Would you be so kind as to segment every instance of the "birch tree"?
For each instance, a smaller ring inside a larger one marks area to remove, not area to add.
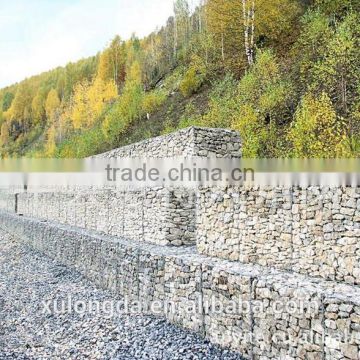
[[[218,54],[219,59],[221,62],[220,67],[228,68],[237,73],[241,71],[245,66],[243,54],[244,54],[243,30],[239,22],[242,17],[242,8],[240,0],[228,0],[225,2],[221,0],[209,0],[206,5],[206,17],[207,29],[214,39]]]
[[[119,36],[115,36],[115,37],[111,42],[108,48],[105,49],[101,54],[99,62],[98,71],[98,76],[105,82],[111,79],[117,87],[119,91],[124,81],[125,77],[125,68],[126,54],[124,44]]]
[[[249,65],[253,65],[254,61],[254,55],[255,21],[255,0],[242,0],[243,17],[244,37],[244,42],[246,58]]]
[[[190,32],[190,12],[188,2],[185,0],[176,0],[174,3],[174,42],[173,51],[174,59],[177,55],[177,51],[182,47],[188,45]]]

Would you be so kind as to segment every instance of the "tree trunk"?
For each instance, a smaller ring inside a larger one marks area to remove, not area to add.
[[[221,48],[222,60],[223,62],[225,61],[225,57],[224,42],[224,33],[222,33],[221,38]]]
[[[245,52],[248,64],[252,65],[254,61],[254,41],[255,21],[255,0],[251,0],[252,2],[251,7],[249,7],[248,0],[242,0],[243,14],[244,37]]]
[[[177,36],[178,38],[177,29],[177,20],[175,15],[174,20],[174,39],[173,54],[174,58],[176,58],[177,48]]]
[[[251,39],[250,43],[251,59],[251,66],[254,62],[254,41],[255,23],[255,0],[252,0],[251,15]]]

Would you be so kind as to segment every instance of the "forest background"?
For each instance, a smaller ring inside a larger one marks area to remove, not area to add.
[[[42,157],[71,158],[84,157],[117,147],[193,125],[197,126],[231,128],[239,131],[242,138],[245,157],[288,157],[309,158],[360,157],[360,0],[202,0],[192,13],[186,0],[175,0],[174,13],[162,28],[141,39],[134,35],[126,41],[116,35],[105,49],[94,56],[29,78],[0,90],[0,157]]]

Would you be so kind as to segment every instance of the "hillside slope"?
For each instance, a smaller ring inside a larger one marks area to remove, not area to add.
[[[83,157],[191,125],[232,128],[240,131],[243,141],[244,155],[248,157],[359,157],[360,150],[360,0],[275,0],[270,2],[263,0],[203,0],[191,14],[187,0],[175,0],[174,14],[161,29],[141,39],[134,36],[125,42],[117,35],[104,50],[95,56],[41,74],[0,90],[0,157]]]

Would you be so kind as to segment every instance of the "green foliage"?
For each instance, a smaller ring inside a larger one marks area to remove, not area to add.
[[[312,87],[318,94],[324,91],[328,93],[332,100],[337,111],[343,116],[347,116],[350,108],[356,97],[356,91],[360,83],[360,17],[350,13],[338,26],[331,39],[327,42],[323,59],[314,63],[314,69],[315,79]]]
[[[142,107],[143,111],[150,114],[154,112],[156,110],[162,105],[166,98],[166,94],[162,91],[153,91],[145,94],[143,100]]]
[[[170,94],[174,92],[179,90],[180,84],[183,79],[185,68],[182,66],[178,66],[165,78],[163,83],[163,88]]]
[[[40,157],[35,153],[33,152],[34,146],[37,143],[38,139],[42,137],[43,133],[43,128],[40,126],[35,126],[28,132],[26,136],[20,135],[14,140],[10,135],[8,139],[9,141],[5,144],[3,144],[0,150],[0,157],[14,157],[27,156],[27,153],[29,153],[35,157]]]
[[[110,143],[115,145],[121,135],[133,121],[144,113],[143,105],[144,93],[141,81],[141,70],[139,65],[136,61],[131,68],[122,93],[118,100],[114,104],[105,118],[103,125],[103,131],[106,138]]]
[[[133,36],[125,42],[117,35],[104,50],[97,55],[41,74],[0,90],[1,156],[14,156],[27,154],[33,156],[82,157],[133,141],[190,126],[229,127],[239,130],[243,141],[244,156],[251,157],[297,156],[359,156],[360,130],[360,0],[263,0],[245,1],[248,17],[244,20],[241,0],[208,0],[191,13],[188,0],[177,0],[174,4],[174,14],[161,29],[142,39]],[[253,3],[255,7],[255,21],[251,17]],[[251,62],[248,55],[249,48],[252,55]]]
[[[193,126],[200,126],[198,127],[204,126],[201,116],[197,112],[197,108],[196,110],[195,104],[190,101],[187,105],[183,113],[178,120],[179,121],[175,121],[169,116],[165,122],[165,123],[161,133],[162,135],[177,131],[177,130]],[[174,109],[169,109],[170,114],[174,114]]]
[[[75,85],[80,82],[86,80],[91,81],[94,77],[96,73],[98,65],[98,57],[89,57],[91,58],[81,60],[75,63],[69,63],[65,68],[60,70],[59,74],[56,75],[54,80],[56,86],[60,88],[59,94],[61,94],[61,98],[67,100],[71,97]]]
[[[55,112],[56,112],[60,105],[60,100],[58,96],[57,92],[55,89],[51,89],[48,94],[47,98],[46,99],[45,107],[47,118],[52,121],[54,117]]]
[[[119,36],[115,36],[115,38],[111,42],[108,48],[104,50],[100,57],[98,69],[97,74],[102,81],[107,82],[110,80],[114,82],[119,91],[125,79],[125,74],[126,54],[125,45]]]
[[[251,12],[251,4],[254,3],[255,9],[255,20],[252,24],[244,21],[243,12],[243,1],[237,0],[208,0],[206,8],[208,27],[213,36],[220,59],[222,68],[229,69],[236,74],[241,76],[244,69],[248,66],[248,62],[246,58],[246,52],[244,35],[246,32],[249,38],[253,35],[253,41],[249,40],[253,44],[248,44],[254,52],[264,46],[271,47],[282,53],[283,47],[287,47],[292,42],[293,36],[297,34],[298,22],[303,9],[299,1],[289,0],[256,0],[253,2],[249,0],[245,1],[245,7],[247,13]]]
[[[179,124],[177,128],[179,129],[186,128],[192,126],[203,126],[203,122],[201,118],[201,116],[197,115],[195,104],[191,102],[189,102],[185,109],[184,113],[183,114],[180,119]]]
[[[238,91],[237,86],[237,82],[231,74],[227,74],[224,78],[214,83],[209,98],[209,111],[203,116],[202,121],[202,125],[209,127],[230,127],[232,123],[238,107],[236,99]]]
[[[334,21],[338,20],[347,15],[350,11],[359,12],[360,10],[360,2],[357,0],[315,0],[315,7],[316,7],[327,16]]]
[[[75,134],[65,141],[58,145],[53,156],[61,158],[82,158],[90,156],[94,154],[100,153],[105,151],[109,149],[109,146],[104,136],[104,134],[100,125],[98,125],[85,132],[79,134]]]
[[[295,157],[302,158],[331,158],[348,155],[348,149],[346,144],[345,125],[342,119],[337,116],[330,99],[325,92],[318,99],[310,95],[306,95],[303,99],[296,112],[295,116],[294,123],[289,133],[289,137],[293,144],[294,149],[293,152]]]
[[[200,88],[204,82],[206,78],[206,66],[200,57],[194,56],[189,66],[187,71],[185,73],[184,77],[179,86],[180,91],[184,97],[188,97],[197,92]]]
[[[259,53],[255,64],[239,83],[238,93],[239,93],[238,101],[240,105],[245,104],[250,104],[254,111],[264,120],[267,118],[270,120],[281,120],[281,116],[285,116],[287,104],[291,96],[291,84],[286,80],[281,72],[277,59],[271,51],[266,50]]]
[[[55,153],[56,149],[56,130],[53,124],[48,130],[47,133],[45,147],[45,156],[48,157],[53,157]]]
[[[183,80],[180,85],[180,90],[182,94],[184,97],[188,97],[194,93],[200,88],[201,84],[201,83],[200,79],[199,79],[195,68],[191,67],[186,73]]]
[[[347,143],[346,145],[349,150],[349,156],[355,158],[359,158],[360,156],[360,135],[356,135],[354,136],[350,136],[347,140],[346,139]]]
[[[38,124],[44,121],[45,119],[46,111],[45,107],[46,99],[46,93],[43,88],[42,88],[37,91],[37,93],[34,97],[31,104],[32,110],[33,120],[34,124]]]
[[[302,30],[292,50],[294,66],[294,80],[298,80],[298,92],[302,93],[306,92],[308,88],[315,80],[315,76],[313,68],[316,63],[323,58],[326,49],[326,45],[330,40],[333,34],[329,24],[329,20],[327,16],[318,11],[309,11],[302,19]]]
[[[221,64],[220,55],[216,46],[215,36],[207,31],[204,31],[194,35],[191,41],[189,46],[188,53],[192,58],[202,59],[203,65],[206,69],[207,76],[216,76],[216,71],[220,68],[219,64]]]
[[[5,92],[2,99],[2,111],[4,112],[8,110],[9,109],[14,98],[15,97],[13,93],[9,92]]]
[[[276,143],[277,138],[277,130],[276,126],[286,121],[289,115],[289,104],[291,99],[292,87],[290,83],[286,81],[280,71],[280,68],[276,58],[271,51],[264,51],[259,54],[256,62],[247,74],[240,81],[238,87],[238,95],[236,99],[236,103],[237,109],[234,113],[234,119],[232,123],[233,128],[239,130],[243,140],[243,146],[244,156],[249,157],[261,157],[276,156],[278,147]]]
[[[5,122],[4,122],[1,127],[0,136],[0,141],[2,146],[6,145],[8,143],[9,139],[9,131],[8,124]]]
[[[166,120],[165,125],[161,133],[161,135],[165,135],[173,132],[177,130],[177,126],[176,128],[170,121],[167,121]]]

